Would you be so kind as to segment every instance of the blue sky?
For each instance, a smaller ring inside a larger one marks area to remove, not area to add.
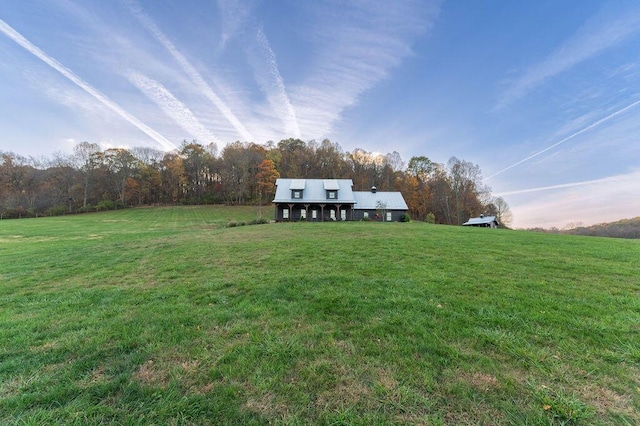
[[[420,154],[443,164],[452,156],[480,165],[487,185],[510,204],[516,227],[585,225],[640,215],[640,1],[549,0],[521,1],[337,0],[182,0],[178,2],[134,0],[24,0],[0,2],[0,150],[36,157],[67,152],[83,140],[106,147],[150,146],[169,151],[186,139],[223,146],[236,140],[262,143],[293,137],[338,142],[346,152],[358,148],[383,154],[397,150],[405,162]]]

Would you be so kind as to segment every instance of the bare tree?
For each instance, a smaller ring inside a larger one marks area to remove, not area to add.
[[[495,213],[498,223],[508,228],[512,223],[513,217],[509,207],[505,200],[501,197],[495,197],[493,200],[493,204],[496,209]]]
[[[105,162],[108,170],[111,176],[111,182],[114,186],[117,194],[123,206],[126,206],[126,197],[128,180],[134,176],[140,168],[141,162],[127,150],[122,148],[112,148],[105,151]]]
[[[73,150],[74,155],[73,156],[75,165],[82,174],[83,178],[83,210],[86,210],[87,206],[88,190],[89,188],[91,171],[93,168],[93,164],[92,160],[95,154],[100,151],[100,146],[97,144],[84,141],[75,146]]]
[[[77,209],[77,204],[80,194],[75,193],[83,188],[79,183],[80,177],[80,172],[74,166],[72,157],[59,152],[54,154],[54,159],[49,162],[48,168],[49,176],[48,178],[52,186],[52,192],[56,192],[60,198],[66,199],[68,207],[68,212],[74,212],[74,205]]]
[[[484,198],[482,194],[485,190],[482,180],[482,175],[479,166],[467,161],[460,160],[455,157],[451,157],[448,163],[452,189],[455,196],[456,218],[456,223],[459,225],[473,215],[479,214],[485,209],[481,199]]]

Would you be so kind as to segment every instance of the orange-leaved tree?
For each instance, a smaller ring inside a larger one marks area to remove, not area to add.
[[[260,216],[262,216],[261,206],[265,197],[273,196],[275,192],[275,182],[280,177],[280,173],[277,170],[274,161],[269,159],[265,159],[257,167],[256,179],[259,193],[258,196],[258,200],[260,207]]]

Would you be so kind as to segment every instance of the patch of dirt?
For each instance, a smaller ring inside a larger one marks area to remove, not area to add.
[[[285,418],[288,414],[288,407],[283,403],[277,401],[273,393],[269,392],[249,398],[245,404],[245,407],[249,410],[265,417],[280,417]]]
[[[371,394],[371,390],[364,384],[356,380],[345,378],[334,388],[328,391],[321,393],[316,400],[315,405],[322,410],[333,410],[348,406],[353,406],[361,404],[369,398]]]
[[[23,240],[23,236],[17,235],[9,235],[11,236],[7,236],[7,238],[0,238],[0,243],[11,243],[15,242],[19,240]]]
[[[380,384],[384,389],[389,390],[395,389],[399,385],[398,381],[394,378],[393,374],[385,369],[379,369],[377,373],[378,377],[378,380]]]
[[[289,406],[273,392],[264,392],[257,389],[252,383],[247,381],[243,383],[235,383],[247,390],[247,399],[244,404],[244,408],[250,411],[258,414],[266,418],[285,420],[287,418],[291,415],[291,410]]]
[[[588,385],[579,391],[585,401],[594,407],[599,416],[605,416],[609,414],[617,414],[626,416],[635,419],[640,423],[640,415],[633,406],[632,396],[626,395],[621,395],[610,389],[591,385]]]
[[[133,378],[138,381],[146,385],[152,386],[165,387],[168,385],[168,375],[166,371],[160,371],[156,366],[153,360],[150,359],[140,366],[137,371],[133,374]]]
[[[216,382],[210,382],[203,385],[197,386],[192,386],[190,389],[194,391],[195,393],[200,394],[205,394],[209,392],[216,386]]]
[[[100,383],[104,383],[107,380],[104,366],[99,366],[92,371],[90,376],[84,379],[79,382],[79,387],[85,389],[89,388],[92,385]]]
[[[348,341],[340,340],[335,340],[334,345],[344,353],[350,355],[354,354],[355,353],[355,349],[352,342]]]
[[[483,373],[478,372],[471,374],[466,374],[462,376],[462,379],[469,383],[475,388],[479,390],[485,391],[489,391],[500,387],[500,384],[498,380],[495,376]]]
[[[621,395],[605,385],[587,384],[580,388],[577,386],[573,391],[579,395],[579,399],[595,409],[597,416],[605,420],[613,414],[624,416],[640,424],[640,412],[635,408],[632,395]],[[502,374],[513,379],[520,385],[527,387],[531,378],[530,374],[521,371],[511,370]],[[586,371],[575,369],[575,377],[581,378],[582,383],[587,378],[588,374]],[[630,377],[635,377],[640,386],[640,375],[636,369],[630,369]],[[542,388],[547,388],[543,384]]]
[[[469,426],[474,425],[493,426],[506,424],[503,414],[489,407],[482,404],[480,404],[470,412],[464,411],[449,411],[445,416],[445,425],[458,425]]]
[[[4,382],[0,383],[0,398],[6,398],[16,396],[21,393],[21,389],[25,382],[26,382],[24,378],[19,376],[16,376],[4,381]]]
[[[180,365],[185,372],[190,374],[196,372],[198,367],[199,367],[199,363],[198,361],[190,360],[185,360],[180,362]]]
[[[408,413],[406,414],[401,414],[394,417],[394,423],[401,424],[405,424],[415,426],[430,426],[435,423],[424,416]]]
[[[34,346],[29,348],[33,351],[44,351],[55,348],[57,346],[57,342],[53,341],[54,342],[46,342],[43,344],[39,346]]]
[[[347,406],[352,406],[364,404],[372,397],[372,390],[364,383],[356,377],[352,375],[345,365],[341,365],[334,366],[336,377],[340,378],[339,382],[332,388],[320,393],[315,401],[315,405],[322,410],[330,409],[328,410],[337,409]]]
[[[133,374],[133,378],[146,385],[165,388],[172,381],[177,381],[183,388],[193,390],[199,393],[205,393],[212,389],[214,385],[209,383],[202,385],[200,371],[201,365],[199,361],[182,357],[175,354],[166,354],[157,358],[148,360],[138,368],[138,370]]]

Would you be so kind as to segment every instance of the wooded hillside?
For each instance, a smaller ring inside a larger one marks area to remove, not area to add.
[[[640,217],[629,219],[625,219],[615,222],[595,225],[587,227],[579,227],[569,232],[576,235],[582,235],[603,236],[621,238],[631,238],[640,239]]]
[[[344,178],[353,180],[355,190],[368,190],[372,185],[383,191],[401,191],[408,205],[413,219],[446,224],[461,224],[469,218],[483,213],[498,216],[500,224],[509,225],[512,218],[504,199],[492,197],[489,188],[482,184],[481,170],[478,165],[452,157],[446,165],[433,162],[427,156],[412,157],[407,165],[396,151],[384,155],[357,148],[351,152],[344,152],[339,144],[326,140],[305,142],[297,138],[263,144],[235,142],[225,146],[220,153],[215,144],[203,145],[195,141],[184,141],[179,150],[168,152],[146,147],[133,149],[113,148],[102,150],[98,144],[83,142],[74,147],[73,154],[56,154],[50,159],[27,158],[14,153],[0,153],[0,218],[17,218],[103,210],[131,206],[185,204],[269,204],[273,196],[277,177],[298,178]]]

